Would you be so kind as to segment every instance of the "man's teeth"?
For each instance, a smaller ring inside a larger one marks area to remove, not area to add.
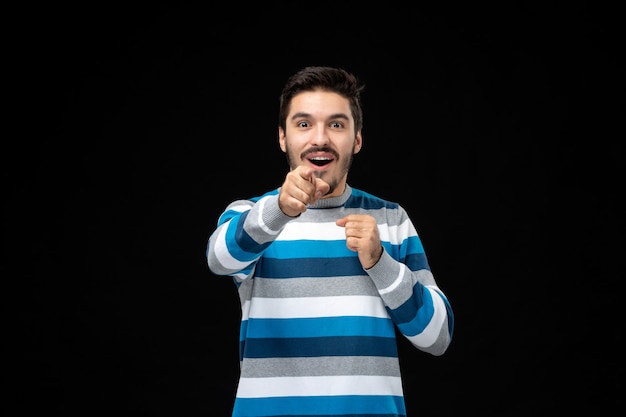
[[[310,162],[317,166],[321,166],[320,167],[325,165],[329,162],[332,161],[332,158],[324,157],[313,157],[309,159]]]

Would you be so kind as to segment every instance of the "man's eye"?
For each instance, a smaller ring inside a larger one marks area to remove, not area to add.
[[[308,122],[302,121],[298,123],[298,126],[304,128],[308,127],[309,126]]]
[[[331,127],[336,128],[342,128],[343,126],[343,124],[339,122],[333,122],[332,124],[331,122]]]

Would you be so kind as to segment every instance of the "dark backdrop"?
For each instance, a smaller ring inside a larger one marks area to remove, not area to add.
[[[401,8],[390,3],[366,9],[358,2],[304,4],[270,4],[234,7],[129,5],[43,6],[6,15],[18,25],[8,47],[12,57],[5,65],[16,71],[8,80],[17,90],[7,122],[18,130],[5,139],[3,244],[6,317],[10,331],[4,342],[10,349],[9,397],[25,415],[37,410],[69,416],[229,416],[237,378],[238,298],[230,279],[212,275],[205,264],[205,244],[224,206],[233,199],[260,194],[279,185],[288,168],[277,143],[278,92],[289,75],[305,65],[338,65],[355,72],[366,83],[364,148],[355,160],[349,183],[405,206],[423,238],[433,271],[456,311],[456,332],[450,349],[443,357],[430,357],[400,342],[409,416],[514,416],[618,406],[620,399],[611,397],[618,385],[617,340],[624,334],[618,318],[616,280],[623,272],[621,203],[624,145],[606,126],[621,116],[609,101],[623,77],[612,42],[616,31],[610,10],[591,10],[585,2],[487,3]]]

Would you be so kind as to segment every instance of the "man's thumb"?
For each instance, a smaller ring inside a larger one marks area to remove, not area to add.
[[[315,182],[316,188],[316,196],[319,195],[320,197],[326,195],[330,190],[330,185],[320,178],[316,178],[316,184]]]

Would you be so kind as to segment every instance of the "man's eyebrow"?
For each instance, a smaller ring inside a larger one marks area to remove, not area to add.
[[[299,118],[308,118],[312,115],[311,114],[303,112],[296,112],[298,113],[293,113],[295,114],[291,117],[291,121],[292,120]]]
[[[344,113],[335,113],[337,114],[333,114],[328,118],[333,119],[342,119],[349,120],[349,116]]]

